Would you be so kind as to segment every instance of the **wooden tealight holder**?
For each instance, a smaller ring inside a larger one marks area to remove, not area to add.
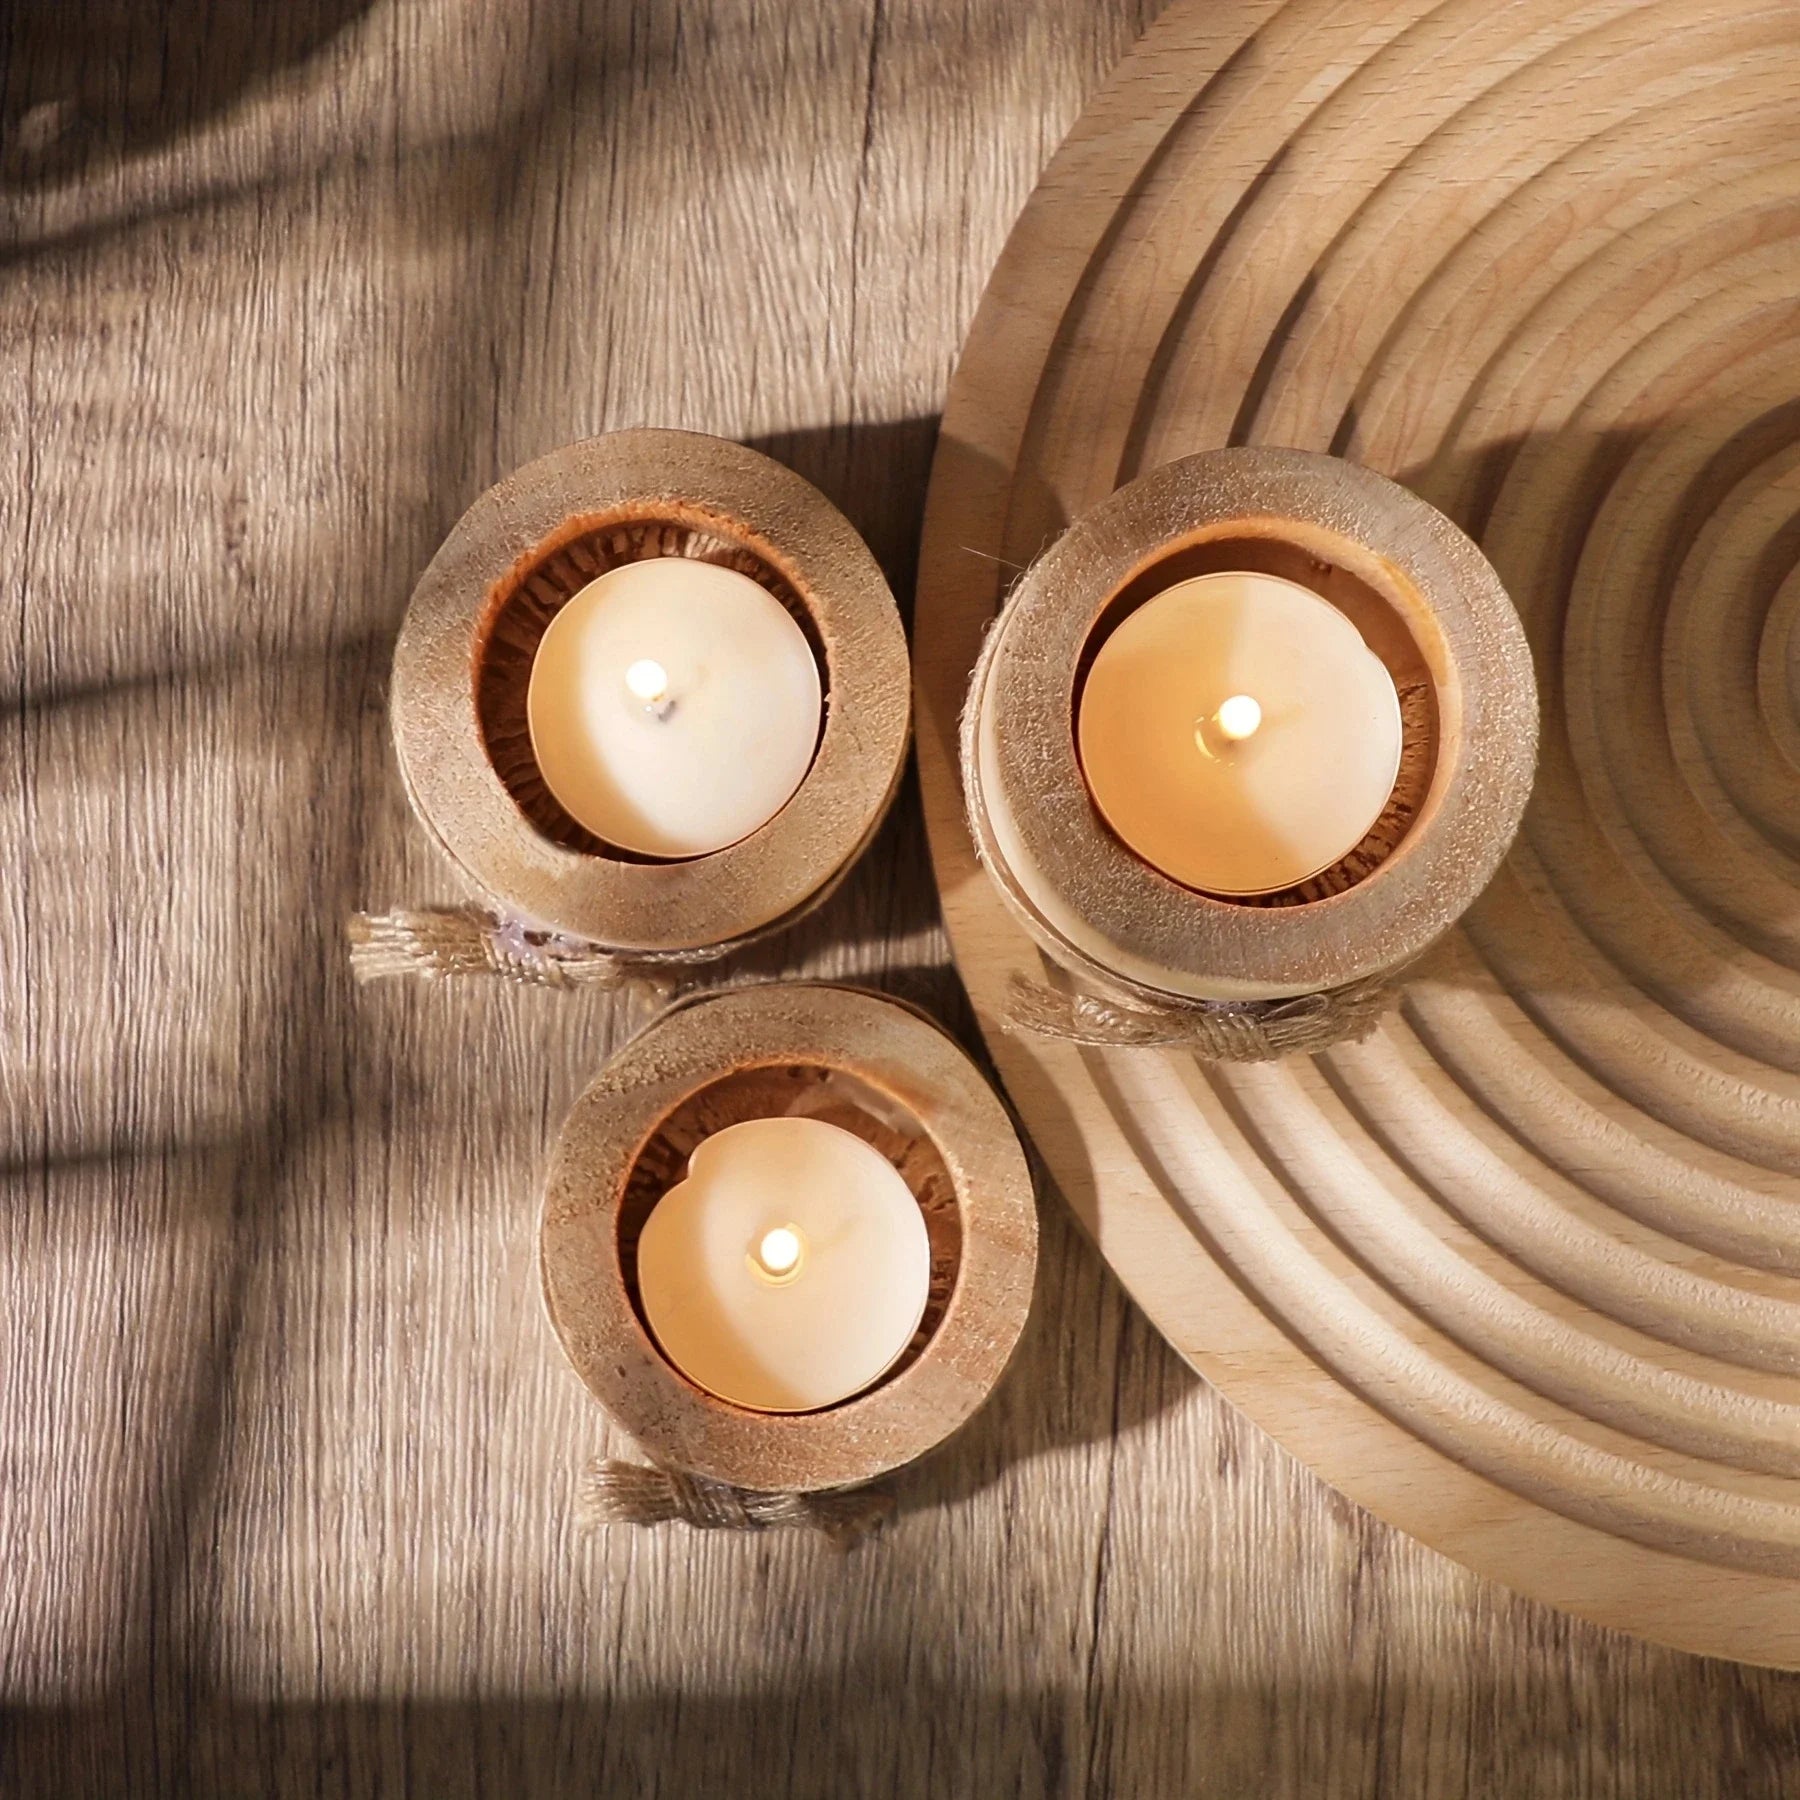
[[[1011,1121],[976,1067],[938,1027],[906,1006],[864,991],[781,983],[727,992],[675,1008],[623,1049],[576,1103],[556,1144],[547,1180],[541,1228],[541,1272],[549,1319],[578,1374],[615,1420],[663,1466],[757,1492],[811,1493],[865,1484],[927,1453],[962,1425],[992,1392],[1024,1327],[1033,1287],[1037,1225],[1031,1178]],[[853,1131],[886,1155],[910,1186],[924,1214],[931,1250],[931,1294],[922,1324],[901,1361],[872,1389],[829,1409],[797,1415],[739,1409],[697,1388],[664,1359],[643,1319],[636,1285],[636,1244],[645,1220],[701,1140],[743,1119],[805,1113]]]
[[[528,465],[483,494],[456,524],[414,591],[396,647],[391,702],[393,735],[407,792],[417,815],[464,880],[520,921],[623,952],[655,955],[726,948],[785,925],[820,901],[872,837],[897,789],[910,728],[908,658],[898,611],[877,563],[847,519],[809,483],[773,460],[736,443],[685,432],[631,429],[566,447]],[[619,563],[659,556],[701,557],[741,571],[776,596],[801,626],[819,662],[826,714],[811,768],[783,810],[746,838],[710,855],[665,862],[631,854],[594,837],[557,804],[536,766],[525,712],[532,660],[551,618],[584,585]]]
[[[1141,476],[1081,517],[1024,576],[992,630],[973,680],[964,723],[963,769],[971,826],[982,859],[1008,905],[1045,953],[1094,991],[1133,1005],[1260,1002],[1345,989],[1410,963],[1478,897],[1513,839],[1530,791],[1537,744],[1537,698],[1530,654],[1515,611],[1492,567],[1460,529],[1416,495],[1370,470],[1330,456],[1284,449],[1238,448],[1190,456]],[[1099,644],[1137,604],[1191,575],[1241,569],[1283,576],[1319,594],[1348,616],[1391,672],[1400,695],[1403,736],[1399,775],[1385,811],[1369,833],[1339,864],[1295,889],[1245,898],[1211,896],[1183,886],[1133,854],[1104,823],[1083,781],[1074,734],[1082,680]]]

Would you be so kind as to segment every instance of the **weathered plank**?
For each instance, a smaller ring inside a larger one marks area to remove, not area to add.
[[[499,473],[573,436],[635,422],[692,426],[758,441],[828,489],[908,591],[933,425],[959,340],[1008,225],[1085,93],[1144,21],[1133,2],[494,5],[303,0],[283,9],[25,0],[0,14],[0,457],[0,868],[0,1269],[1,1786],[9,1793],[818,1793],[1778,1794],[1794,1754],[1800,1692],[1789,1680],[1643,1649],[1507,1597],[1337,1501],[1184,1371],[1050,1206],[1039,1310],[1014,1377],[963,1440],[904,1484],[900,1525],[846,1562],[811,1541],[576,1534],[574,1472],[609,1437],[555,1350],[535,1294],[536,1183],[557,1120],[640,1006],[479,988],[353,991],[340,932],[351,907],[452,893],[406,812],[385,740],[385,660],[406,593],[450,522]],[[759,966],[865,978],[969,1022],[947,960],[912,796],[866,865],[822,917]]]

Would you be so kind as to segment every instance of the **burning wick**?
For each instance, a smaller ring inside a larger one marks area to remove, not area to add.
[[[777,1278],[790,1275],[798,1268],[804,1249],[804,1242],[798,1231],[790,1227],[779,1227],[769,1231],[763,1236],[756,1250],[756,1259],[764,1273]]]
[[[631,663],[625,671],[625,684],[629,692],[648,707],[655,707],[667,698],[668,675],[662,664],[650,659],[643,659]]]
[[[1227,740],[1240,741],[1250,738],[1262,724],[1262,708],[1255,698],[1246,694],[1238,694],[1223,700],[1214,718],[1219,732]]]

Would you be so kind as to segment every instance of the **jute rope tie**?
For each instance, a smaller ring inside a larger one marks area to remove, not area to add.
[[[492,976],[519,984],[563,989],[589,987],[609,990],[634,981],[670,987],[674,971],[714,960],[735,945],[709,946],[690,951],[620,953],[561,933],[537,929],[491,910],[471,907],[352,914],[348,924],[352,972],[360,983],[408,976],[431,981],[466,976]]]
[[[393,910],[383,913],[354,913],[348,921],[352,972],[360,983],[403,977],[431,980],[484,975],[534,987],[614,989],[633,982],[669,992],[679,984],[681,972],[709,965],[786,930],[827,902],[836,892],[856,860],[855,856],[797,910],[759,929],[719,943],[674,950],[617,950],[574,936],[529,925],[515,917],[478,906]]]
[[[1337,1044],[1366,1037],[1398,998],[1398,985],[1386,974],[1331,990],[1272,1001],[1241,1004],[1196,1002],[1192,1005],[1129,1006],[1086,994],[1066,993],[1016,975],[1010,983],[1004,1027],[1092,1047],[1182,1047],[1210,1060],[1253,1063],[1316,1053]]]
[[[649,1526],[678,1522],[698,1529],[741,1531],[793,1528],[819,1532],[841,1549],[849,1549],[877,1530],[894,1512],[892,1493],[878,1487],[812,1494],[766,1493],[743,1489],[676,1470],[597,1458],[585,1474],[578,1499],[578,1514],[583,1524]]]
[[[1082,992],[1065,992],[1014,974],[999,1018],[1003,1028],[1096,1048],[1181,1047],[1216,1062],[1258,1063],[1314,1053],[1367,1036],[1398,999],[1400,969],[1392,969],[1331,989],[1263,1001],[1225,1002],[1160,995],[1121,1002]],[[968,828],[982,866],[1019,911],[1035,913],[1009,872],[989,855],[984,832],[977,760],[977,709],[1000,638],[1000,614],[988,628],[973,672],[960,724],[959,759]]]
[[[583,938],[535,926],[490,908],[475,905],[352,913],[347,923],[352,974],[361,983],[404,977],[430,981],[480,975],[538,987],[614,989],[637,983],[668,993],[679,985],[683,971],[701,968],[785,931],[829,902],[861,856],[860,846],[803,904],[766,925],[718,943],[673,950],[617,950]]]

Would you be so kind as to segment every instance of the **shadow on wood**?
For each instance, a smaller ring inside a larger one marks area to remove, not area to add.
[[[1791,1792],[1792,1716],[1775,1676],[1721,1665],[1672,1664],[1731,1729],[1731,1751],[1704,1757],[1681,1708],[1654,1703],[1679,1689],[1665,1674],[1626,1718],[1595,1706],[1594,1684],[1574,1677],[1523,1707],[1515,1671],[1491,1663],[1414,1682],[1404,1705],[1389,1693],[1386,1663],[1273,1689],[1238,1676],[989,1690],[940,1670],[938,1646],[895,1643],[779,1688],[752,1684],[730,1695],[685,1686],[596,1700],[571,1696],[251,1701],[196,1694],[149,1737],[130,1735],[118,1710],[101,1705],[0,1714],[0,1765],[17,1800],[65,1800],[169,1790],[203,1800],[254,1792],[262,1797],[419,1795],[441,1800],[500,1793],[530,1800],[604,1796],[609,1800],[700,1800],[714,1794],[836,1800],[849,1796],[1176,1796],[1281,1800],[1480,1800],[1547,1793],[1573,1780],[1598,1800],[1656,1793],[1784,1800]],[[960,1627],[979,1640],[981,1620]]]
[[[24,188],[65,180],[144,153],[206,122],[314,55],[373,5],[375,0],[311,0],[305,5],[218,5],[209,0],[163,0],[147,7],[128,0],[7,0],[0,8],[0,185]]]

